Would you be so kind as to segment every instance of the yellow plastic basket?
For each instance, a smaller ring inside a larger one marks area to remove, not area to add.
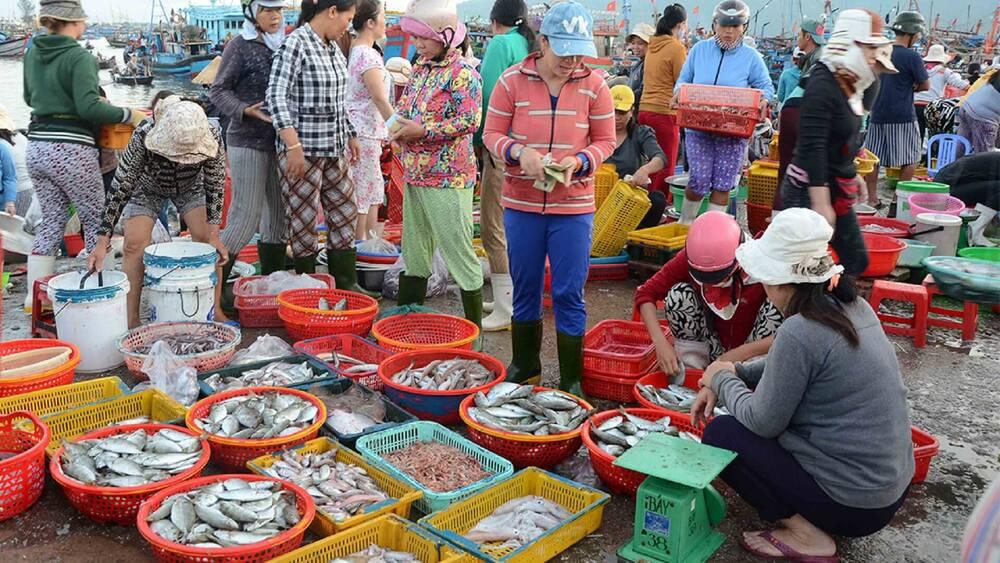
[[[100,401],[120,396],[130,392],[119,377],[106,377],[82,382],[69,384],[4,398],[0,398],[0,414],[6,415],[19,410],[32,412],[44,419],[53,415],[72,409]]]
[[[332,560],[345,557],[363,550],[374,544],[391,550],[410,552],[417,556],[422,563],[463,563],[476,561],[472,557],[446,544],[418,526],[400,517],[389,514],[359,525],[337,534],[323,539],[271,560],[270,563],[327,563]]]
[[[646,190],[629,184],[623,181],[618,181],[595,215],[591,256],[596,257],[609,257],[619,255],[626,244],[628,232],[634,231],[652,206]]]
[[[610,499],[609,495],[537,468],[531,467],[518,472],[508,479],[489,487],[469,498],[423,518],[419,522],[441,537],[486,561],[512,563],[548,561],[599,528],[602,520],[604,506]],[[471,528],[501,505],[511,500],[528,495],[538,495],[557,503],[573,513],[569,519],[527,544],[517,549],[496,547],[501,542],[481,546],[463,537]]]
[[[619,179],[615,165],[606,163],[600,166],[595,174],[594,186],[595,192],[595,206],[599,209]]]
[[[51,456],[61,445],[62,439],[70,439],[85,433],[138,417],[147,417],[156,422],[176,423],[181,425],[188,409],[158,389],[147,389],[142,391],[71,410],[45,419],[51,430],[51,440],[45,452]]]
[[[772,139],[769,144],[769,149],[768,158],[775,161],[780,161],[780,142],[779,138],[780,136],[779,132],[774,132]]]
[[[676,223],[669,224],[633,231],[628,233],[627,242],[635,244],[641,244],[664,250],[679,250],[685,246],[689,226]]]
[[[778,171],[778,162],[769,160],[758,160],[751,165],[747,172],[748,196],[748,202],[755,204],[772,206],[775,194],[778,187],[777,183]]]
[[[359,525],[389,513],[408,519],[413,503],[422,497],[422,492],[397,480],[376,467],[364,461],[360,455],[328,437],[320,437],[290,450],[303,454],[323,453],[336,448],[335,460],[360,467],[389,495],[390,499],[367,507],[364,512],[339,522],[317,507],[316,516],[310,528],[312,532],[322,536],[329,536]],[[247,468],[257,474],[268,475],[267,470],[277,461],[284,452],[276,453],[259,457],[247,463]]]
[[[865,157],[859,157],[855,158],[855,163],[858,175],[866,175],[872,173],[875,167],[879,162],[878,157],[873,153],[867,149],[863,149]]]

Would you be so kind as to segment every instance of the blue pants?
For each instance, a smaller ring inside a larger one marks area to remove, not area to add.
[[[543,292],[546,257],[548,257],[552,275],[551,291],[558,332],[571,336],[583,336],[586,329],[586,312],[584,298],[584,286],[588,276],[593,214],[571,215],[546,215],[506,209],[504,215],[511,274],[514,286],[513,320],[521,322],[537,321],[542,318],[541,301]]]

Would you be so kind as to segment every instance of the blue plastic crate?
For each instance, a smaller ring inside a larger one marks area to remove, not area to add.
[[[253,363],[230,367],[198,375],[198,381],[201,397],[206,397],[218,392],[205,383],[205,379],[213,375],[220,374],[224,376],[231,375],[237,375],[247,371],[264,367],[271,363],[280,362],[300,364],[307,361],[315,374],[328,374],[324,377],[295,385],[285,386],[287,387],[305,390],[314,385],[331,383],[342,378],[327,367],[324,363],[305,355],[292,355]]]

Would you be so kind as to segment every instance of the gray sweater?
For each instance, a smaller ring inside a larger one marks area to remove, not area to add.
[[[720,372],[713,379],[711,387],[719,399],[742,424],[764,438],[777,438],[832,499],[846,506],[864,509],[884,508],[898,500],[910,482],[914,469],[910,424],[906,396],[895,352],[872,309],[864,300],[859,299],[844,308],[860,337],[859,348],[853,348],[833,329],[798,315],[786,319],[777,332],[775,341],[766,359],[737,366],[737,372]]]

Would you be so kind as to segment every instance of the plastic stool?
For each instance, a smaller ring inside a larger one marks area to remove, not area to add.
[[[869,302],[882,324],[885,333],[901,335],[913,338],[915,347],[922,348],[926,345],[929,299],[927,289],[923,286],[880,280],[876,280],[873,285]],[[913,303],[915,308],[914,315],[910,317],[905,317],[879,313],[879,306],[882,300],[892,300]],[[894,323],[889,326],[885,323]]]
[[[44,338],[53,339],[57,338],[55,322],[55,317],[52,306],[52,303],[47,294],[47,282],[56,276],[54,274],[37,279],[34,283],[32,290],[32,301],[31,324],[32,336],[38,338]]]
[[[958,319],[961,321],[928,317],[927,325],[961,331],[962,339],[966,341],[974,340],[978,324],[978,303],[966,301],[962,310],[940,307],[934,307],[933,302],[933,296],[943,294],[935,283],[931,275],[927,275],[923,281],[923,285],[926,289],[928,294],[928,312]]]

